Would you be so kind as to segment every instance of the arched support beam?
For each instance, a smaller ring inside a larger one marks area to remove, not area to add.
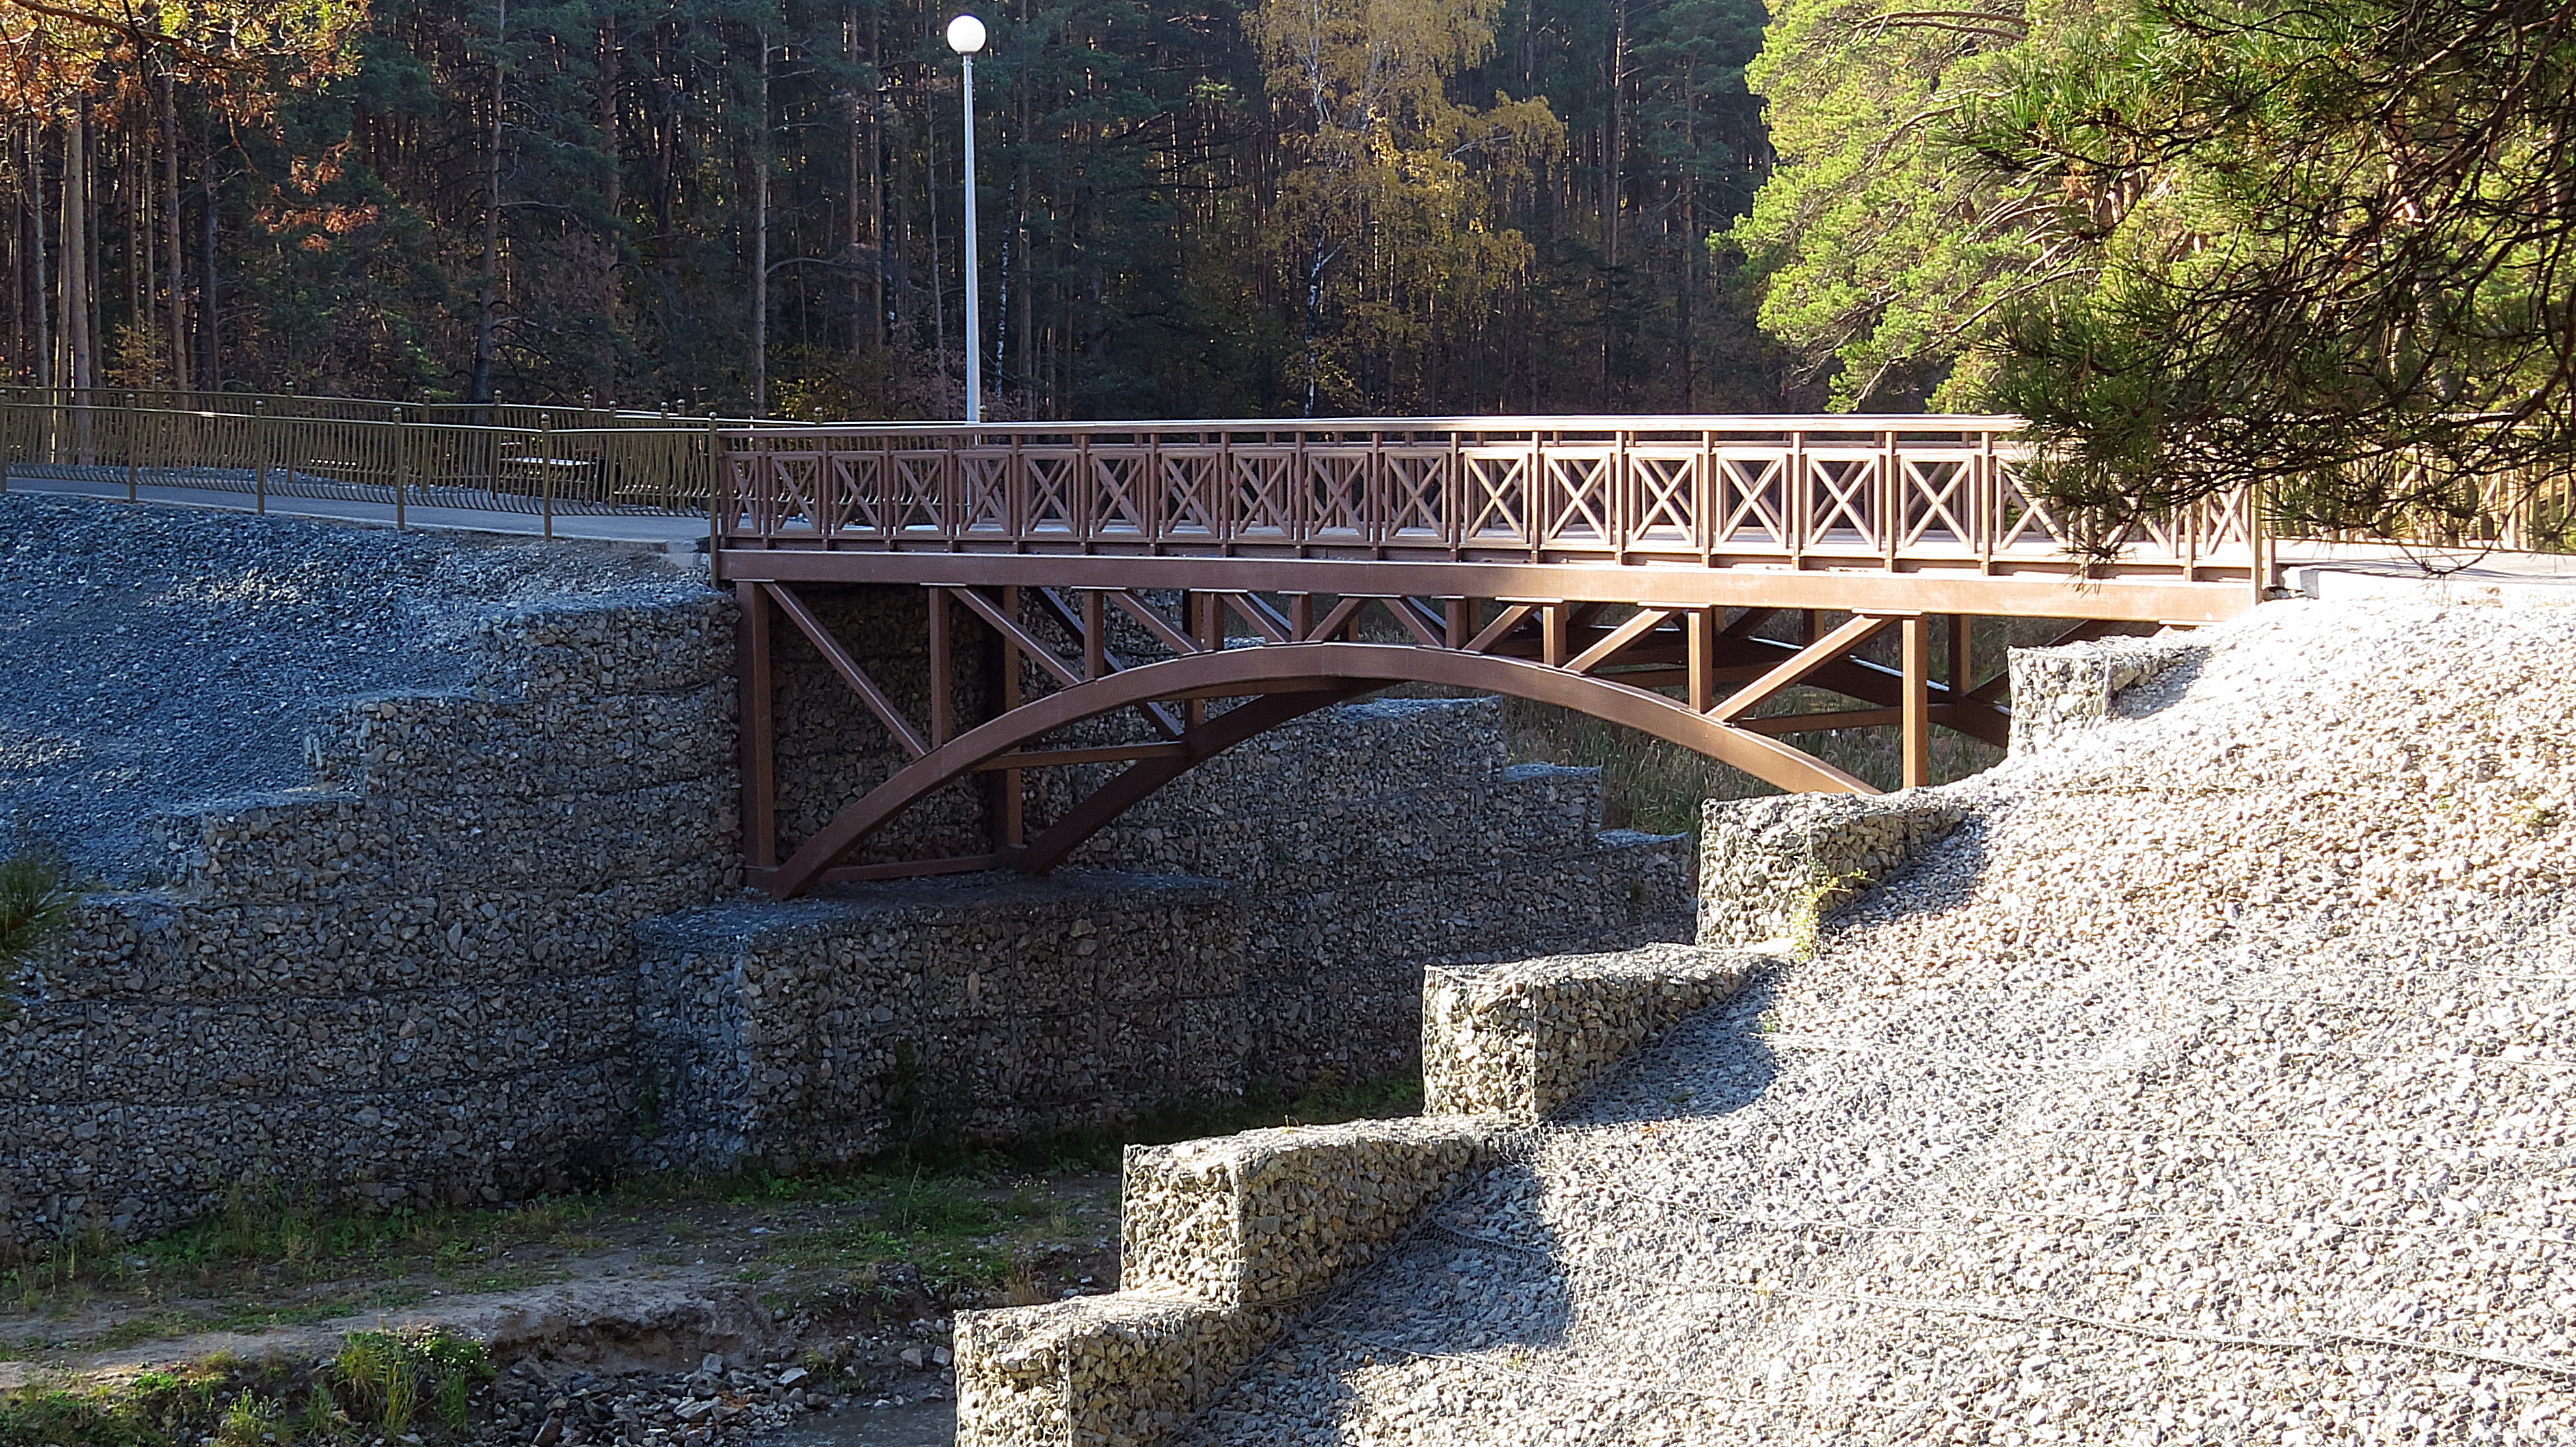
[[[1661,693],[1528,660],[1404,644],[1322,642],[1259,646],[1191,654],[1075,684],[969,730],[904,766],[806,840],[766,883],[773,896],[787,899],[804,893],[843,855],[919,800],[991,759],[1081,720],[1148,702],[1181,697],[1269,696],[1200,724],[1207,730],[1246,710],[1279,706],[1300,694],[1323,695],[1326,703],[1402,682],[1444,685],[1558,705],[1650,734],[1739,768],[1791,792],[1873,793],[1871,786],[1793,747],[1699,713]],[[1148,760],[1130,768],[1137,784],[1122,790],[1125,773],[1094,798],[1106,796],[1081,838],[1191,765],[1231,745],[1212,734],[1177,758]],[[1272,726],[1256,715],[1234,726],[1244,738]]]

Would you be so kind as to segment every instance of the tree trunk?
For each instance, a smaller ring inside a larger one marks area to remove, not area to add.
[[[151,171],[147,129],[130,127],[126,131],[117,176],[125,223],[125,316],[118,349],[120,366],[126,370],[125,386],[137,388],[158,385],[158,368],[150,365],[154,331],[146,302],[148,281],[154,275],[150,247],[153,233],[148,212]]]
[[[219,217],[219,198],[211,134],[201,131],[201,210],[197,334],[200,356],[196,379],[198,389],[208,392],[221,391],[222,377],[220,343],[220,300],[217,252]]]
[[[81,155],[82,244],[86,249],[82,267],[85,313],[81,332],[86,354],[87,385],[94,388],[106,384],[106,373],[102,366],[105,336],[102,273],[105,263],[101,224],[102,214],[99,169],[99,139],[90,104],[85,100],[77,113],[78,142]]]
[[[847,135],[843,218],[845,239],[844,262],[851,269],[847,272],[849,319],[848,350],[854,357],[867,350],[867,288],[861,273],[863,250],[863,216],[866,194],[862,158],[864,124],[860,91],[854,83],[843,97]],[[845,63],[854,73],[859,63],[859,28],[855,10],[846,4],[841,8]]]
[[[52,325],[51,279],[49,274],[44,177],[43,126],[31,118],[24,127],[26,167],[29,188],[27,231],[32,267],[31,287],[32,309],[32,351],[37,386],[49,388],[60,384]]]
[[[479,408],[478,420],[488,424],[493,394],[494,348],[498,291],[501,174],[506,92],[506,34],[507,0],[496,0],[491,108],[485,176],[481,271],[474,350],[467,400]]]
[[[869,271],[868,292],[870,319],[867,335],[872,343],[881,344],[887,339],[888,320],[885,287],[889,256],[886,223],[886,180],[884,164],[883,100],[872,94],[868,104],[867,163],[870,204],[870,238],[876,249],[875,265]],[[870,11],[869,58],[873,69],[880,61],[882,9]]]
[[[60,295],[64,356],[63,372],[72,388],[83,391],[95,385],[95,340],[90,331],[94,313],[91,301],[92,279],[89,274],[91,253],[88,236],[90,182],[86,140],[86,121],[84,113],[64,123],[64,175],[61,198]]]
[[[754,192],[754,230],[751,269],[751,415],[756,419],[766,415],[766,384],[769,310],[768,299],[768,253],[770,198],[769,151],[771,123],[769,48],[765,31],[759,34],[759,133],[753,146]]]
[[[172,384],[183,393],[190,391],[190,361],[187,334],[179,152],[180,136],[176,117],[174,80],[167,73],[160,77],[159,101],[163,162],[163,241],[168,267],[166,283],[167,324]]]
[[[621,332],[622,208],[623,166],[618,92],[620,57],[614,16],[603,19],[600,29],[597,84],[597,119],[606,166],[603,202],[607,227],[601,239],[600,308],[605,334],[600,340],[607,353],[599,371],[605,405],[615,406],[615,396],[605,394],[616,386],[616,343]]]

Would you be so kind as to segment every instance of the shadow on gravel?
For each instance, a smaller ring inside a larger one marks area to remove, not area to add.
[[[1714,1197],[1677,1216],[1671,1192],[1685,1185],[1693,1122],[1717,1122],[1762,1097],[1778,1070],[1761,1024],[1775,997],[1771,979],[1761,978],[1727,1001],[1685,1021],[1611,1072],[1583,1104],[1489,1168],[1436,1211],[1394,1255],[1355,1281],[1237,1384],[1186,1438],[1197,1445],[1246,1440],[1246,1432],[1277,1432],[1276,1441],[1404,1441],[1492,1413],[1524,1418],[1530,1399],[1571,1391],[1587,1395],[1578,1415],[1624,1415],[1626,1404],[1589,1401],[1590,1388],[1571,1385],[1593,1348],[1612,1343],[1628,1351],[1660,1329],[1688,1330],[1668,1312],[1665,1286],[1681,1263],[1634,1249],[1639,1241],[1671,1242],[1694,1255],[1721,1247],[1740,1202]],[[1689,1240],[1676,1242],[1673,1227],[1687,1218]],[[1434,1372],[1444,1379],[1435,1390],[1419,1379]]]

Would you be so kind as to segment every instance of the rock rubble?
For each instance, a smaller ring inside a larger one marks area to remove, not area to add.
[[[466,1438],[477,1447],[710,1447],[749,1442],[812,1413],[853,1413],[950,1399],[954,1393],[953,1356],[943,1341],[950,1323],[943,1319],[915,1321],[910,1338],[845,1338],[810,1351],[771,1349],[754,1361],[709,1352],[692,1371],[552,1372],[524,1362],[477,1392]]]

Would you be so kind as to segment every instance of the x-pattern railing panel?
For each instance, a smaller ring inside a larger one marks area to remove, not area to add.
[[[1628,543],[1660,550],[1695,547],[1698,536],[1699,498],[1705,494],[1700,471],[1707,458],[1698,449],[1632,449],[1629,455]]]
[[[885,521],[878,503],[885,493],[880,476],[884,466],[884,454],[874,450],[835,448],[821,453],[827,492],[822,524],[825,531],[834,535],[856,534],[878,538],[885,534]]]
[[[1155,536],[1154,496],[1156,461],[1152,454],[1121,449],[1115,451],[1095,449],[1088,454],[1084,480],[1088,497],[1084,534],[1095,539],[1145,539]]]
[[[1015,484],[1019,491],[1017,535],[1026,540],[1058,540],[1083,533],[1077,504],[1086,457],[1076,450],[1058,448],[1024,449]]]
[[[1478,448],[1461,453],[1462,525],[1455,539],[1461,546],[1518,550],[1535,545],[1531,505],[1533,460],[1529,449]]]
[[[1376,529],[1370,507],[1370,476],[1374,459],[1369,449],[1355,449],[1346,445],[1329,449],[1311,448],[1305,453],[1301,498],[1307,505],[1305,540],[1333,544],[1362,544],[1374,540]]]
[[[1453,461],[1449,449],[1412,446],[1382,452],[1384,510],[1381,540],[1391,542],[1443,543],[1450,536],[1448,497]]]
[[[1915,451],[1898,454],[1898,485],[1903,514],[1899,535],[1899,549],[1922,550],[1947,546],[1962,553],[1975,548],[1979,538],[1974,493],[1976,457],[1968,452]]]
[[[1158,480],[1157,514],[1163,521],[1161,530],[1164,537],[1183,542],[1208,542],[1224,535],[1224,492],[1214,450],[1200,445],[1162,448],[1151,459],[1153,473]]]
[[[1228,448],[1220,464],[1229,487],[1227,495],[1232,539],[1251,543],[1286,544],[1298,540],[1299,527],[1296,503],[1299,483],[1298,460],[1294,451],[1266,446]]]
[[[1055,423],[977,427],[921,423],[729,431],[718,530],[736,545],[922,546],[1204,551],[1338,555],[1360,548],[1382,556],[1851,567],[1959,566],[2073,568],[2062,523],[2025,485],[2008,418],[1773,418],[1522,418],[1332,422]],[[2135,526],[2124,563],[2151,572],[2251,566],[2257,540],[2247,500],[2232,495]]]
[[[1802,488],[1808,511],[1806,527],[1807,546],[1812,550],[1835,549],[1875,552],[1881,548],[1883,454],[1852,448],[1816,448],[1805,452]]]
[[[1620,544],[1616,507],[1619,455],[1614,447],[1590,445],[1571,448],[1550,447],[1544,455],[1542,483],[1545,502],[1543,546],[1588,552],[1613,552]]]
[[[1787,549],[1793,540],[1788,475],[1793,459],[1775,450],[1754,451],[1729,447],[1711,454],[1712,473],[1705,485],[1705,514],[1712,522],[1711,547],[1750,550]]]

